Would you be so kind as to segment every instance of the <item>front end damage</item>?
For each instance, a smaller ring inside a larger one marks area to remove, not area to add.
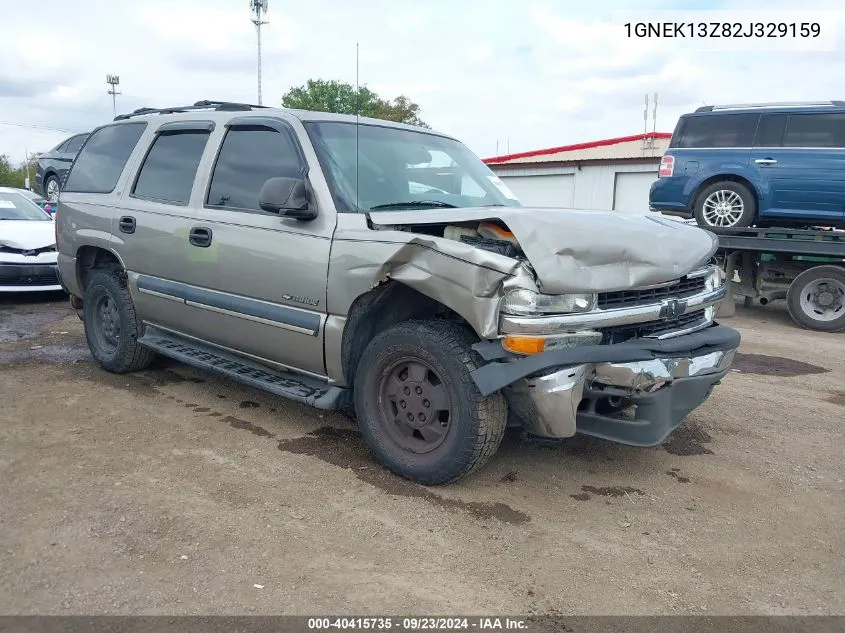
[[[436,268],[419,256],[411,269],[406,261],[384,274],[442,300],[442,278],[467,278],[467,267],[506,269],[505,260],[514,264],[509,274],[477,275],[484,287],[470,288],[463,299],[453,295],[446,304],[472,324],[483,340],[473,347],[487,363],[472,374],[481,394],[503,393],[512,411],[531,434],[559,439],[582,433],[636,446],[657,445],[709,396],[714,386],[727,374],[741,339],[737,331],[714,323],[716,305],[726,297],[720,269],[708,263],[716,248],[714,236],[697,228],[644,217],[622,217],[612,213],[524,209],[463,209],[370,214],[375,230],[406,232],[409,245],[419,242],[421,233],[429,243],[425,258],[439,262]],[[467,255],[469,245],[489,252],[485,264]],[[437,275],[407,274],[409,269],[419,272],[421,267]]]

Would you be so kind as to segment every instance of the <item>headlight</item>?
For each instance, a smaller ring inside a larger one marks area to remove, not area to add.
[[[576,294],[548,295],[540,294],[527,289],[514,289],[507,293],[501,302],[501,311],[506,314],[517,315],[529,315],[555,313],[587,312],[595,308],[597,295],[581,293]]]
[[[707,277],[705,285],[705,289],[708,291],[712,291],[720,288],[723,284],[725,275],[721,268],[717,266],[714,266],[712,272]]]

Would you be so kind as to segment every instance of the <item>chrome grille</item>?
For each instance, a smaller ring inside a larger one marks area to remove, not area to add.
[[[696,277],[684,277],[674,283],[646,289],[635,289],[622,291],[599,293],[597,299],[597,305],[599,309],[617,309],[657,303],[664,299],[683,299],[704,292],[707,279],[706,275]]]
[[[706,310],[698,310],[673,319],[654,321],[638,324],[611,327],[602,329],[602,344],[620,343],[634,338],[659,336],[670,332],[683,330],[707,323]]]

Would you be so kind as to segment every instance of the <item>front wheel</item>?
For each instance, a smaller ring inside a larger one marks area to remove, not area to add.
[[[800,273],[791,284],[787,293],[787,305],[790,315],[796,323],[808,329],[829,332],[835,332],[845,329],[845,269],[837,266],[817,266]]]
[[[139,344],[138,340],[140,333],[141,323],[137,316],[131,296],[127,287],[124,275],[121,271],[109,269],[99,269],[92,272],[86,287],[83,308],[83,319],[85,335],[89,348],[94,359],[99,365],[110,372],[123,373],[141,370],[149,366],[156,354]]]
[[[507,406],[501,393],[482,397],[470,375],[478,365],[477,355],[470,348],[477,340],[469,328],[456,322],[409,321],[394,326],[376,336],[367,347],[358,366],[355,382],[355,404],[357,420],[364,439],[382,463],[396,474],[424,485],[446,484],[463,477],[486,462],[497,449],[503,437],[507,416]]]
[[[747,187],[740,183],[732,181],[723,181],[712,184],[700,192],[695,203],[694,213],[697,224],[704,228],[733,228],[748,227],[753,224],[756,216],[757,208],[756,201],[751,191]]]

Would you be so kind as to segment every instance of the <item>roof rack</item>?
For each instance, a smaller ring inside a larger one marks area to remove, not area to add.
[[[796,107],[811,107],[826,106],[845,107],[845,101],[839,100],[831,100],[827,101],[789,102],[748,103],[744,104],[712,105],[699,107],[695,111],[696,113],[703,112],[708,112],[718,110],[759,108]]]
[[[163,108],[153,108],[145,107],[137,109],[130,113],[118,115],[114,118],[114,121],[125,120],[137,116],[141,116],[151,114],[167,114],[200,110],[206,110],[211,109],[217,111],[249,111],[255,109],[265,109],[267,106],[234,102],[211,100],[202,100],[196,102],[192,105]]]

